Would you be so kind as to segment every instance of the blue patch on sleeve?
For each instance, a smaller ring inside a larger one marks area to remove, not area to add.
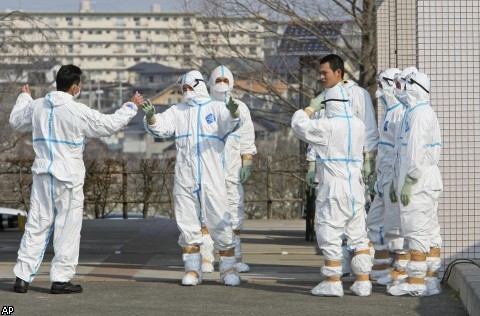
[[[385,121],[383,129],[385,131],[387,131],[388,123],[390,122],[386,121]]]

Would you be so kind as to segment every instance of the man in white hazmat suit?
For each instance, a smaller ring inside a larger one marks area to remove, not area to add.
[[[247,117],[242,126],[234,133],[228,135],[225,145],[223,157],[227,191],[232,221],[232,225],[235,235],[235,244],[236,268],[238,272],[249,272],[249,266],[242,261],[242,251],[240,233],[243,227],[244,219],[244,192],[242,184],[246,182],[251,174],[252,160],[257,151],[254,142],[254,129],[248,108],[242,101],[235,100],[241,110],[245,112]],[[210,94],[213,100],[228,103],[233,89],[234,83],[233,75],[229,69],[222,64],[213,70],[208,83]],[[200,250],[202,257],[202,268],[203,272],[213,272],[214,252],[213,242],[207,228],[202,226],[203,238],[203,243]]]
[[[400,224],[399,205],[396,199],[396,195],[393,194],[394,199],[392,199],[393,186],[395,181],[397,181],[397,175],[395,171],[399,168],[398,164],[399,162],[398,158],[400,147],[399,140],[405,117],[403,115],[400,126],[396,130],[394,146],[394,174],[391,181],[389,191],[390,201],[393,208],[389,208],[390,211],[394,211],[399,213],[394,217],[390,218],[386,223],[385,230],[386,228],[385,239],[390,241],[386,242],[391,246],[390,250],[396,253],[392,271],[388,274],[381,276],[377,279],[377,284],[386,285],[396,284],[407,277],[406,268],[410,259],[410,254],[406,248],[400,242],[403,238],[399,229],[398,232],[395,227]],[[405,87],[407,77],[413,73],[418,73],[418,68],[411,66],[406,68],[400,73],[394,74],[394,86],[393,93],[396,98],[402,105],[404,114],[408,107],[405,96],[402,93]],[[391,223],[393,226],[389,227],[387,226]],[[388,205],[388,201],[384,202]],[[392,240],[396,240],[396,242],[392,242]]]
[[[436,274],[440,266],[440,249],[442,242],[438,220],[438,199],[443,187],[440,171],[438,164],[442,147],[440,128],[437,117],[430,105],[430,79],[425,73],[414,73],[406,78],[406,84],[403,92],[408,108],[405,115],[399,140],[399,165],[393,198],[399,197],[400,203],[400,215],[402,234],[408,244],[410,259],[406,269],[408,276],[406,282],[389,286],[388,292],[393,295],[404,295],[421,296],[439,294],[441,289]]]
[[[373,176],[375,169],[375,159],[379,137],[374,108],[369,93],[353,81],[349,80],[344,80],[344,75],[345,71],[344,62],[340,56],[333,54],[321,58],[319,70],[320,76],[319,80],[325,89],[329,89],[338,84],[342,84],[349,94],[350,106],[351,113],[365,124],[365,141],[363,149],[364,155],[364,164],[362,168],[364,182],[368,185],[369,179]],[[316,154],[315,150],[309,146],[307,153],[307,160],[309,164],[306,178],[308,186],[315,187],[314,181]],[[342,264],[344,268],[344,273],[349,273],[350,270],[348,245],[344,245],[343,250],[345,256]],[[316,98],[322,100],[327,90],[325,90]],[[314,118],[322,117],[323,113],[321,111],[315,114]]]
[[[374,108],[369,93],[352,80],[344,80],[345,69],[343,60],[337,55],[331,54],[324,57],[320,60],[320,65],[319,69],[320,75],[320,81],[326,90],[340,83],[343,85],[350,97],[350,108],[352,115],[360,119],[365,125],[365,142],[364,149],[365,161],[362,169],[365,179],[372,175],[375,171],[375,158],[377,150],[379,137],[378,129],[376,121]],[[307,159],[309,162],[314,161],[315,153],[310,150]],[[326,92],[325,90],[318,98],[323,99]],[[309,178],[306,182],[311,184],[312,181]],[[316,117],[321,116],[321,111]]]
[[[212,101],[208,93],[206,85],[200,72],[195,70],[187,73],[181,77],[180,84],[183,91],[184,101],[171,107],[161,114],[156,114],[153,106],[148,99],[141,108],[145,113],[145,126],[147,131],[155,137],[169,137],[175,134],[175,140],[177,151],[174,186],[173,191],[176,221],[180,231],[179,244],[183,250],[183,258],[185,265],[185,275],[182,280],[182,285],[196,285],[201,283],[202,278],[200,246],[202,242],[201,224],[203,219],[220,253],[220,270],[221,282],[226,285],[236,286],[240,284],[240,279],[235,268],[235,237],[231,224],[222,159],[225,141],[229,134],[239,128],[245,119],[245,115],[235,102],[231,99],[226,105],[224,102]]]
[[[404,111],[404,106],[398,101],[394,95],[394,90],[395,86],[394,81],[395,75],[402,73],[398,68],[391,68],[384,71],[380,72],[377,79],[378,85],[376,96],[383,106],[384,110],[383,118],[379,128],[380,139],[378,145],[378,152],[376,166],[377,181],[375,186],[376,194],[368,214],[367,219],[368,236],[373,245],[375,252],[372,270],[370,275],[372,280],[376,280],[383,276],[388,275],[392,270],[391,265],[393,260],[390,256],[390,251],[395,252],[403,249],[403,239],[400,234],[400,218],[398,204],[390,201],[389,195],[390,185],[394,177],[394,163],[396,158],[395,143],[401,127]]]
[[[29,283],[34,279],[43,257],[46,248],[53,233],[53,243],[55,255],[52,261],[50,277],[52,283],[51,294],[82,293],[82,287],[71,283],[78,262],[80,237],[83,214],[83,187],[85,175],[85,168],[83,160],[83,153],[86,137],[101,137],[111,135],[125,126],[137,114],[137,109],[143,102],[142,96],[138,93],[113,114],[109,115],[103,114],[73,100],[79,95],[82,85],[81,80],[82,70],[74,65],[64,65],[59,70],[56,77],[57,91],[48,93],[44,98],[33,100],[30,94],[28,85],[24,86],[10,115],[10,123],[13,128],[23,132],[32,131],[35,159],[32,167],[33,181],[30,208],[24,234],[19,248],[17,262],[14,268],[16,279],[14,290],[21,293],[27,292]]]
[[[361,171],[363,160],[363,150],[365,127],[362,122],[351,114],[347,92],[340,83],[326,91],[324,101],[311,103],[305,110],[297,110],[292,119],[292,128],[296,136],[311,145],[317,153],[317,172],[319,183],[317,189],[316,212],[316,233],[319,246],[324,256],[325,262],[321,270],[326,279],[311,290],[313,295],[326,296],[343,296],[343,287],[340,278],[342,274],[342,235],[346,236],[348,244],[354,251],[354,256],[351,263],[352,270],[356,276],[356,281],[350,288],[352,292],[360,296],[367,296],[371,294],[372,285],[369,279],[369,274],[372,266],[365,224],[364,193]],[[325,105],[325,118],[311,120],[311,116],[321,108],[321,104]]]

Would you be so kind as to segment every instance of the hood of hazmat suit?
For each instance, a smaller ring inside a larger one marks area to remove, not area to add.
[[[253,123],[251,119],[250,112],[246,104],[235,98],[235,102],[239,104],[239,108],[246,113],[246,118],[241,127],[235,132],[230,134],[227,139],[223,156],[223,163],[225,170],[225,175],[227,182],[227,186],[230,184],[239,184],[240,179],[239,176],[242,165],[241,156],[246,154],[253,155],[257,153],[254,141],[255,139]],[[234,85],[234,81],[232,73],[226,66],[222,65],[217,67],[213,70],[208,83],[211,96],[213,100],[217,101],[228,102]],[[223,83],[215,84],[215,81],[219,78],[228,78],[230,84]],[[233,197],[238,200],[238,194]],[[234,208],[239,207],[236,202]],[[234,191],[239,191],[236,187]],[[241,193],[243,194],[243,189]]]

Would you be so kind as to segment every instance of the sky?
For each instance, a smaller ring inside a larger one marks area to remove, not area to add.
[[[151,4],[160,4],[161,12],[182,12],[181,5],[182,1],[162,0],[139,0],[135,1],[129,0],[95,0],[91,3],[95,12],[151,12]],[[79,12],[80,0],[0,0],[0,12],[3,12],[8,9],[13,10],[22,10],[25,12]]]

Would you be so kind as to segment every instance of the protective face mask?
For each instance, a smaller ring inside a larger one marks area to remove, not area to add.
[[[183,93],[183,95],[186,102],[191,101],[195,98],[196,94],[195,91],[187,91]]]
[[[78,92],[75,94],[73,96],[74,99],[78,98],[80,94],[81,90],[81,88],[79,88]]]
[[[402,91],[404,90],[400,89],[399,89],[395,87],[394,90],[394,95],[398,98],[402,95]]]
[[[382,89],[378,87],[376,91],[375,96],[377,98],[381,98],[384,94],[384,93],[383,89]]]
[[[222,82],[221,83],[215,84],[214,89],[215,91],[220,92],[227,92],[229,89],[229,87],[226,83]]]
[[[407,94],[406,90],[403,90],[400,95],[400,96],[397,97],[397,98],[404,106],[408,106]]]
[[[407,90],[405,94],[405,99],[408,104],[412,105],[417,104],[420,98],[420,93],[417,91],[411,90]]]

